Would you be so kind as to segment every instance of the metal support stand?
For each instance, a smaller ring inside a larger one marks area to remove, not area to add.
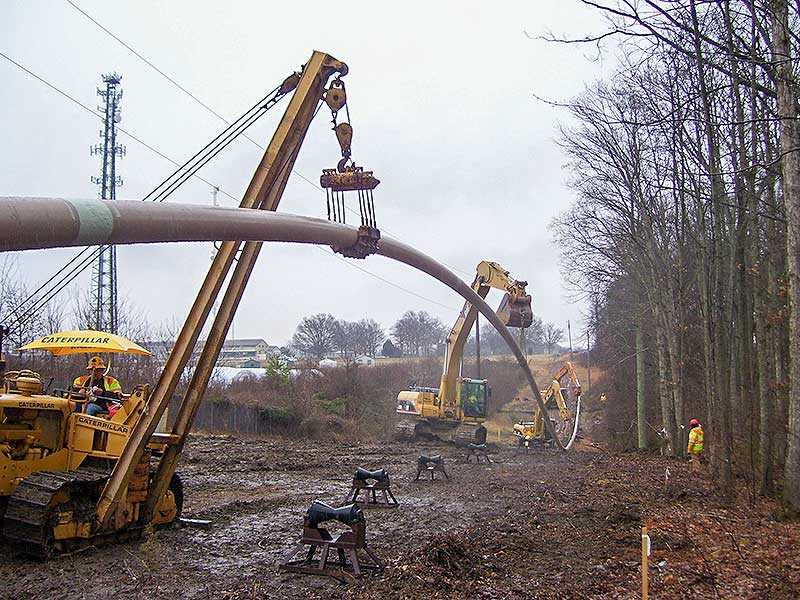
[[[385,566],[367,545],[365,540],[366,522],[360,522],[350,525],[350,531],[345,531],[334,539],[325,528],[312,526],[306,516],[301,541],[285,558],[279,567],[283,571],[330,576],[344,581],[353,580],[366,573],[380,573]],[[366,556],[359,560],[358,550],[363,550]],[[335,550],[335,558],[331,558],[331,550]],[[318,549],[320,550],[319,558],[314,558]],[[305,556],[296,557],[305,551]]]
[[[485,459],[487,463],[492,463],[491,459],[490,459],[488,446],[486,443],[482,444],[475,444],[471,443],[468,445],[468,449],[466,457],[466,462],[470,462],[470,457],[474,456],[477,464],[481,462],[481,458]]]
[[[352,482],[351,488],[345,499],[345,503],[357,503],[363,508],[393,508],[399,505],[391,490],[389,481],[379,481],[367,482],[355,479]],[[363,493],[364,499],[359,501],[359,496]]]
[[[435,481],[435,472],[441,472],[447,480],[450,476],[446,473],[444,458],[440,455],[430,457],[422,455],[417,460],[417,473],[414,481],[418,480],[423,472],[427,472],[431,481]]]

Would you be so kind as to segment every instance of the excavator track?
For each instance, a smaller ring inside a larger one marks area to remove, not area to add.
[[[415,429],[418,421],[410,419],[401,419],[394,425],[394,439],[398,441],[412,441],[415,437]]]
[[[486,442],[487,435],[487,431],[485,427],[477,423],[461,423],[456,429],[453,434],[453,440],[457,447],[464,447],[471,443],[476,444],[482,444]]]
[[[62,510],[72,510],[74,520],[87,517],[93,512],[95,498],[108,476],[105,472],[84,468],[68,472],[50,472],[44,471],[33,473],[20,482],[14,494],[8,498],[3,525],[3,536],[21,553],[45,559],[53,555],[71,549],[70,540],[55,540],[53,536],[53,528]]]

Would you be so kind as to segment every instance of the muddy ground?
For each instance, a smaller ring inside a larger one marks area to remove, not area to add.
[[[612,454],[589,444],[569,455],[547,450],[517,455],[511,447],[499,451],[493,465],[466,464],[458,450],[448,445],[346,444],[192,436],[179,469],[186,486],[185,516],[213,520],[212,529],[176,528],[160,531],[146,540],[90,549],[44,563],[33,562],[4,547],[0,552],[0,599],[87,598],[283,599],[342,598],[363,599],[438,598],[639,598],[640,584],[640,526],[646,524],[652,534],[651,597],[660,599],[705,598],[800,598],[800,524],[776,521],[774,504],[762,501],[726,507],[717,503],[702,475],[691,475],[684,464],[652,455]],[[384,573],[351,585],[330,578],[281,573],[276,566],[300,535],[303,513],[314,498],[340,505],[348,490],[350,477],[356,466],[389,469],[400,508],[367,510],[367,540],[388,566]],[[451,480],[413,482],[417,455],[436,452],[445,455]]]

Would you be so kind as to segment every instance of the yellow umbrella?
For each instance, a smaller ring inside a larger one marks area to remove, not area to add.
[[[73,354],[102,352],[115,353],[124,353],[146,355],[152,355],[152,353],[139,345],[119,335],[92,330],[79,330],[77,331],[68,331],[50,334],[20,347],[19,350],[32,350],[37,349],[46,350],[57,356]]]

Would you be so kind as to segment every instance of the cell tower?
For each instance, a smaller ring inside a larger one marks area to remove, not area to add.
[[[102,173],[100,177],[92,177],[91,181],[98,185],[100,198],[107,201],[116,200],[116,187],[123,185],[122,178],[116,174],[116,157],[125,155],[125,147],[116,143],[116,125],[121,121],[120,102],[123,94],[122,90],[117,88],[121,81],[121,76],[115,73],[102,76],[106,88],[97,88],[97,93],[102,99],[103,104],[97,108],[104,112],[104,128],[99,132],[101,143],[90,148],[90,155],[100,155],[102,159]],[[92,303],[91,327],[97,330],[117,333],[118,322],[117,305],[117,278],[116,247],[112,246],[102,247],[93,269],[92,290]]]

